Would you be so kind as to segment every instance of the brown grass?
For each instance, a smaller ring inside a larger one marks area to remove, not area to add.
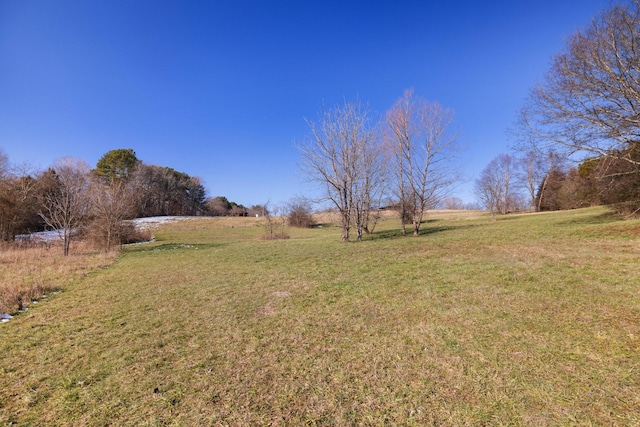
[[[102,254],[93,250],[88,243],[77,242],[73,245],[71,256],[63,257],[61,245],[51,243],[7,244],[0,246],[0,312],[13,314],[27,307],[51,292],[64,289],[65,285],[71,281],[79,278],[88,272],[100,267],[111,263],[116,257],[116,253]]]

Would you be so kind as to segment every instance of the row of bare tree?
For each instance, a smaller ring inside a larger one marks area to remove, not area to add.
[[[375,227],[380,208],[393,205],[400,211],[403,234],[406,234],[406,225],[410,224],[414,235],[418,236],[426,209],[433,208],[448,193],[459,177],[455,163],[458,148],[455,132],[451,129],[454,117],[452,111],[435,102],[429,102],[415,95],[412,90],[407,90],[386,113],[380,121],[374,121],[370,112],[359,100],[348,102],[322,113],[316,121],[308,120],[311,133],[299,146],[302,159],[301,167],[309,180],[319,185],[323,200],[330,202],[340,214],[342,231],[341,242],[349,241],[351,228],[355,228],[357,240],[362,240],[363,234],[372,232]]]
[[[544,157],[530,151],[523,156],[502,154],[493,159],[485,168],[475,183],[475,192],[483,207],[491,211],[495,220],[496,213],[503,214],[516,211],[529,210],[542,211],[571,209],[601,205],[611,205],[622,213],[631,214],[640,210],[640,176],[632,162],[620,159],[624,157],[640,162],[640,147],[632,145],[624,152],[609,156],[589,157],[575,166],[561,157],[554,155]]]
[[[481,205],[492,213],[494,220],[497,213],[502,214],[529,209],[540,211],[541,194],[545,189],[548,172],[560,168],[561,160],[557,155],[543,156],[534,151],[528,151],[523,153],[509,154],[501,154],[494,158],[483,170],[476,180],[474,189],[477,198]]]

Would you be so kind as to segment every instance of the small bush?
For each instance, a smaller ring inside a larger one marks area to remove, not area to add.
[[[304,201],[295,201],[289,204],[289,208],[288,217],[287,215],[288,224],[293,227],[304,228],[310,228],[314,225],[313,216],[311,212],[311,209],[308,203]]]
[[[101,228],[98,223],[88,227],[84,236],[93,247],[107,251],[114,249],[118,249],[121,245],[125,244],[147,242],[153,240],[153,235],[151,231],[147,230],[143,230],[136,228],[134,224],[129,222],[124,222],[113,227],[110,237],[108,228]]]
[[[138,229],[134,224],[131,223],[123,225],[121,232],[120,239],[120,244],[125,244],[140,243],[152,241],[154,237],[152,232],[149,230]]]

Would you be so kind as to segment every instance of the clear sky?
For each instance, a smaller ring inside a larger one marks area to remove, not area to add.
[[[170,167],[202,179],[210,196],[223,195],[241,204],[280,203],[311,190],[298,171],[299,156],[294,144],[310,133],[304,118],[315,119],[323,104],[329,107],[357,97],[381,116],[405,90],[412,87],[417,95],[455,110],[461,142],[467,147],[462,160],[469,183],[459,188],[457,195],[467,202],[473,201],[473,180],[492,158],[509,150],[508,132],[529,90],[544,77],[552,56],[560,51],[567,36],[584,26],[609,0],[368,1],[138,0],[0,0],[0,145],[12,163],[28,162],[41,170],[63,156],[82,158],[93,167],[103,154],[115,148],[132,148],[144,163]]]

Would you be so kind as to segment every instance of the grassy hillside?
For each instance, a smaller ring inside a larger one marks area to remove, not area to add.
[[[423,237],[400,237],[396,221],[387,220],[362,243],[339,244],[339,229],[331,226],[307,230],[288,230],[291,240],[260,241],[263,231],[256,218],[191,220],[164,226],[155,243],[130,247],[115,263],[65,284],[61,293],[0,327],[0,425],[284,425],[548,425],[567,424],[640,425],[640,268],[640,221],[622,221],[602,208],[565,212],[502,217],[496,223],[479,213],[441,213],[430,216]]]

